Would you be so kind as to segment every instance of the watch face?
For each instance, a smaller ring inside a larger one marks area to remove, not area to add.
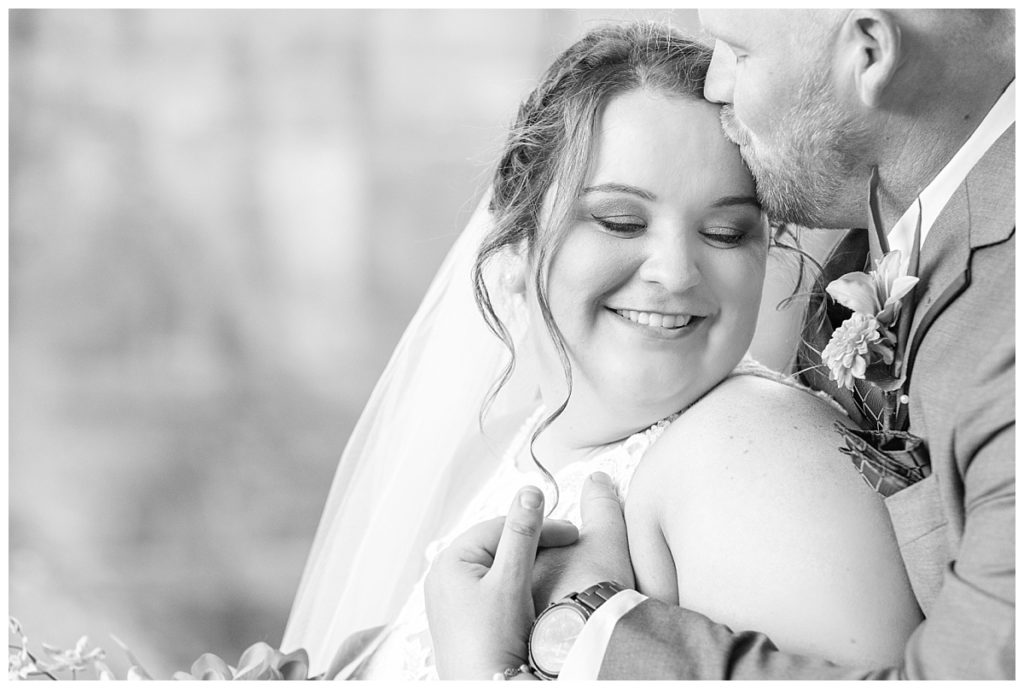
[[[560,672],[565,660],[577,637],[583,629],[586,619],[581,611],[571,605],[559,605],[546,610],[535,624],[530,640],[530,648],[533,662],[539,670],[555,676]]]

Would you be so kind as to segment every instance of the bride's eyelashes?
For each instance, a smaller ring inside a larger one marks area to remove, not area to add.
[[[748,232],[730,227],[712,227],[701,231],[700,234],[710,243],[721,248],[732,248],[740,245],[747,238]]]
[[[591,214],[591,218],[605,230],[613,234],[630,237],[635,236],[643,232],[647,226],[646,222],[641,218],[634,216],[624,215],[602,216]]]
[[[766,241],[766,226],[761,217],[760,212],[754,212],[741,206],[734,210],[723,213],[717,213],[706,219],[706,224],[698,231],[707,243],[718,248],[729,249],[742,246],[751,240],[759,241]]]
[[[590,218],[604,230],[617,236],[632,237],[642,234],[647,229],[647,222],[641,218],[626,215],[600,216],[591,214]],[[733,248],[741,245],[749,235],[748,231],[734,227],[722,226],[715,226],[700,231],[701,236],[713,246],[720,248]]]

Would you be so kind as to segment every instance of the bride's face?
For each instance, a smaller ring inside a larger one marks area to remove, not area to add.
[[[756,322],[767,253],[767,231],[750,176],[736,148],[722,134],[717,106],[701,101],[637,89],[610,100],[598,122],[593,162],[563,241],[547,267],[547,292],[551,313],[565,340],[574,377],[570,404],[556,424],[578,444],[602,444],[642,428],[690,404],[728,374],[749,347]],[[553,345],[542,323],[538,300],[531,287],[528,297],[532,342],[540,363],[543,395],[549,408],[560,403],[566,392],[564,377]]]

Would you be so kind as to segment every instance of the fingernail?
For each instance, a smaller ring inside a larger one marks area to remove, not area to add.
[[[610,476],[603,472],[595,472],[590,475],[590,479],[596,483],[609,487],[613,487],[613,485]]]
[[[519,500],[522,507],[532,510],[539,508],[542,503],[542,495],[536,488],[525,488],[520,493]]]

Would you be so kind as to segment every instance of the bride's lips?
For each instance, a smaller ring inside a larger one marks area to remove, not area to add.
[[[705,317],[687,313],[670,313],[605,307],[611,312],[623,320],[631,324],[651,332],[671,333],[689,330],[698,324]]]

